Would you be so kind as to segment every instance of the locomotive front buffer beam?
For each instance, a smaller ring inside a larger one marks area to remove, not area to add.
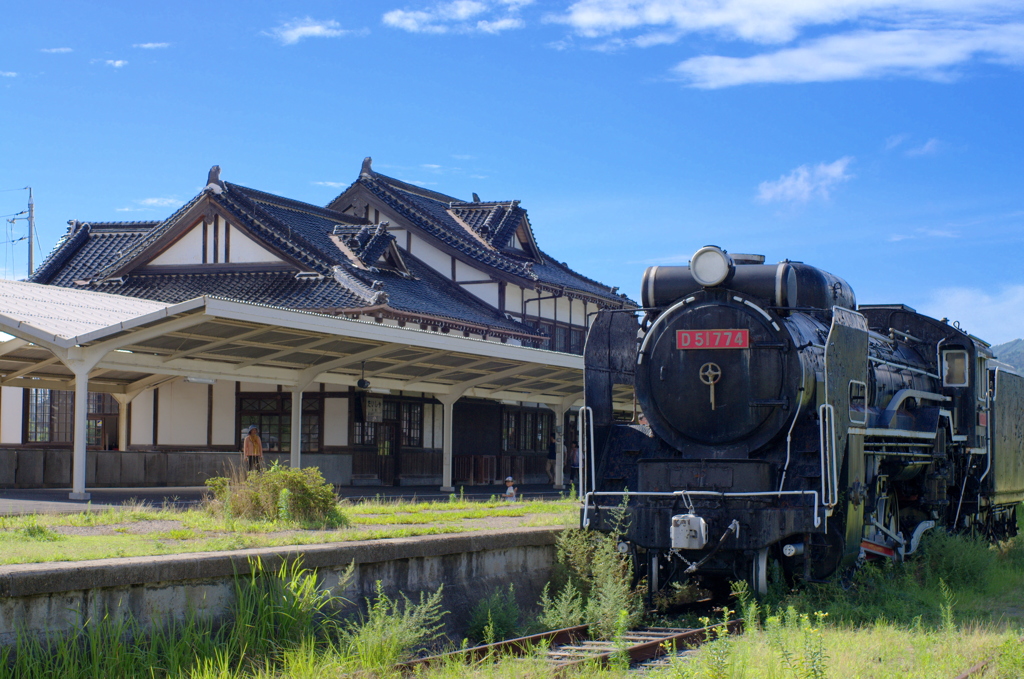
[[[583,525],[602,531],[624,531],[623,539],[647,550],[658,551],[687,550],[698,556],[700,550],[735,551],[761,550],[775,544],[789,540],[800,542],[805,534],[826,532],[825,507],[794,502],[781,506],[755,506],[749,501],[700,502],[701,506],[665,505],[634,505],[626,507],[624,516],[617,505],[588,504],[582,511]]]

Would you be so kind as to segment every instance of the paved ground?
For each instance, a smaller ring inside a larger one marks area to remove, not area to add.
[[[155,506],[168,505],[185,507],[200,503],[206,490],[205,486],[189,487],[137,488],[90,488],[91,500],[87,502],[68,500],[69,489],[0,489],[0,515],[9,515],[39,513],[69,513],[85,511],[99,511],[128,502],[144,502]],[[449,493],[440,492],[437,486],[405,487],[364,486],[360,487],[344,487],[339,490],[339,496],[352,499],[379,497],[393,499],[402,498],[438,499],[448,497]],[[474,500],[485,500],[504,491],[504,486],[466,486],[463,490],[464,498]],[[557,498],[560,493],[549,485],[521,485],[518,492],[527,498]]]

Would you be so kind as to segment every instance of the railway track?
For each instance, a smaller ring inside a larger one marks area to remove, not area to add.
[[[489,662],[541,652],[545,660],[554,668],[556,677],[560,677],[581,666],[592,663],[607,665],[617,653],[624,653],[633,667],[665,656],[667,652],[676,652],[698,647],[710,638],[712,627],[688,629],[672,628],[644,628],[628,632],[617,642],[589,640],[589,626],[583,625],[504,641],[492,644],[422,658],[398,665],[396,669],[405,674],[412,674],[419,668],[455,661],[467,663],[478,662]],[[725,624],[730,634],[742,633],[743,620],[733,620]]]

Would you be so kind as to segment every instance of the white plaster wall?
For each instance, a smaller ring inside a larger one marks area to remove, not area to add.
[[[434,414],[433,416],[434,404],[423,404],[423,419],[424,423],[423,434],[423,446],[426,448],[430,448],[434,447],[433,440],[434,439],[433,424]]]
[[[506,286],[506,310],[516,313],[521,313],[522,309],[522,305],[523,289],[518,286],[510,284]]]
[[[18,387],[0,387],[0,443],[21,444],[22,440],[23,407],[24,403],[23,389]]]
[[[235,433],[235,415],[236,411],[235,382],[227,380],[218,380],[213,386],[213,398],[212,445],[232,445],[236,442]]]
[[[207,385],[176,381],[160,387],[159,406],[158,445],[186,445],[205,446],[207,441],[207,410],[208,406]]]
[[[388,232],[394,236],[396,244],[400,249],[405,250],[407,243],[407,237],[405,229],[394,229],[388,228]]]
[[[553,301],[555,301],[557,309],[557,314],[559,321],[568,322],[571,302],[568,298],[563,297]]]
[[[414,235],[413,236],[411,253],[448,279],[451,277],[451,257],[437,249],[426,241]]]
[[[131,445],[153,445],[153,390],[148,390],[139,394],[132,402],[131,432],[130,437]]]
[[[456,281],[469,281],[486,279],[490,277],[479,269],[461,261],[456,260]]]
[[[541,311],[540,315],[544,318],[554,318],[554,314],[555,308],[554,304],[555,300],[551,299],[543,299],[539,302],[534,302],[528,305],[528,313],[535,314],[538,306],[539,306]],[[541,295],[545,297],[549,295]],[[560,316],[558,320],[562,320]]]
[[[232,226],[230,241],[230,263],[270,263],[283,262],[280,258],[265,248],[247,235]]]
[[[465,286],[462,288],[482,301],[497,308],[499,301],[499,287],[497,283],[491,284],[481,284]]]
[[[184,234],[166,250],[150,262],[155,265],[173,265],[196,264],[202,263],[202,221],[199,224]]]
[[[348,446],[348,424],[349,406],[347,398],[324,398],[324,446]]]
[[[572,324],[582,326],[586,324],[585,317],[586,319],[586,306],[582,300],[572,300]]]

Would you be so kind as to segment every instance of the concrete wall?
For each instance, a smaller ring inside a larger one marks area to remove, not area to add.
[[[484,533],[406,538],[295,547],[64,563],[32,564],[0,567],[0,645],[12,645],[20,628],[34,634],[69,632],[80,628],[87,619],[98,620],[108,614],[115,619],[131,616],[145,627],[183,619],[191,611],[201,618],[222,619],[229,611],[234,599],[233,577],[250,573],[250,560],[258,556],[271,572],[283,561],[301,557],[303,565],[316,570],[322,587],[359,604],[373,594],[377,580],[391,597],[403,593],[411,598],[444,587],[445,624],[452,635],[462,633],[474,604],[498,588],[514,584],[521,605],[529,606],[536,602],[544,584],[550,579],[555,556],[556,528],[528,528]],[[350,563],[355,563],[354,578],[343,588],[338,579]]]
[[[213,386],[212,445],[236,445],[236,428],[235,411],[236,406],[235,389],[235,381],[219,380]]]
[[[207,442],[208,398],[208,385],[178,381],[174,381],[159,387],[158,420],[158,445],[205,446]]]
[[[323,441],[325,446],[348,446],[349,414],[349,398],[324,398]]]
[[[86,487],[149,487],[202,486],[207,478],[228,474],[232,467],[241,465],[240,452],[183,452],[89,451],[86,458]],[[70,487],[71,483],[71,452],[67,449],[0,449],[0,488]],[[304,466],[320,466],[327,481],[339,485],[349,485],[351,478],[351,455],[310,455],[304,457]],[[267,453],[264,457],[267,465],[276,460],[287,464],[288,455]]]
[[[148,390],[139,394],[131,403],[131,430],[129,436],[130,445],[136,446],[141,445],[153,445],[153,408],[154,390]]]

